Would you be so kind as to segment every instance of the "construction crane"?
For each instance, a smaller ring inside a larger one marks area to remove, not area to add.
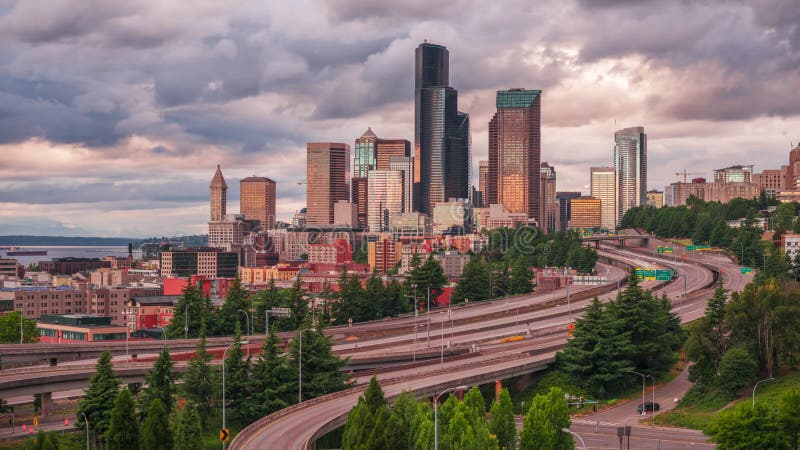
[[[687,183],[687,177],[691,175],[703,175],[703,173],[695,172],[689,172],[685,169],[681,172],[675,173],[676,176],[682,176],[683,178],[683,183]]]

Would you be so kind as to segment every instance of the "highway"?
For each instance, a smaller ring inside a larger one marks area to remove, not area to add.
[[[555,352],[567,342],[562,330],[560,339],[546,333],[532,336],[507,347],[497,341],[483,345],[474,357],[451,361],[424,369],[409,368],[377,375],[388,398],[393,398],[404,390],[410,390],[420,397],[430,395],[447,387],[464,384],[469,385],[480,384],[542,369],[554,361]],[[260,420],[243,430],[231,444],[231,449],[286,448],[313,448],[316,439],[343,424],[347,414],[365,387],[360,385],[346,391],[315,399],[287,408]],[[683,296],[683,282],[672,282],[654,291],[658,294],[666,293],[672,300],[681,316],[688,320],[702,313],[705,302],[712,292],[709,288],[714,279],[714,273],[709,268],[690,263],[669,261],[625,250],[602,250],[600,254],[638,267],[674,268],[687,274],[686,289],[689,295]],[[554,314],[549,318],[536,317],[533,312],[517,320],[514,314],[506,314],[505,321],[510,333],[519,332],[520,322],[530,323],[533,331],[568,323],[563,307],[553,305],[550,309],[562,308],[561,316]],[[475,329],[475,333],[462,335],[468,341],[461,341],[459,333],[453,338],[457,344],[469,344],[481,336],[489,340],[498,337],[497,331],[483,332]],[[581,301],[575,301],[572,313],[575,317],[580,315]],[[643,282],[642,287],[656,287],[659,283]],[[607,300],[615,294],[613,289],[601,297]],[[504,300],[492,302],[499,308],[504,308]],[[432,338],[434,344],[439,336],[440,346],[442,339],[440,325],[440,335]],[[366,377],[357,380],[364,383]],[[509,311],[513,311],[513,306],[509,305]],[[366,344],[359,343],[360,349]]]

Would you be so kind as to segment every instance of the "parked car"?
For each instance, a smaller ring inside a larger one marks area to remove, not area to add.
[[[646,402],[643,404],[639,404],[637,408],[637,412],[641,413],[645,411],[650,412],[659,411],[660,409],[660,403]]]

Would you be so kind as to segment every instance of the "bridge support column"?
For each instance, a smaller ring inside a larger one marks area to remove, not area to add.
[[[50,416],[52,407],[52,393],[50,392],[40,393],[41,401],[41,407],[42,417],[46,417]]]
[[[595,247],[596,249],[600,249],[600,242],[601,241],[597,240],[595,242]]]
[[[496,380],[495,383],[495,401],[499,401],[499,396],[502,389],[502,381],[500,380]]]

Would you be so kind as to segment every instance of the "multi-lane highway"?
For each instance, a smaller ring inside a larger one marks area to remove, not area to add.
[[[555,352],[566,343],[563,331],[556,336],[545,333],[531,333],[530,337],[511,345],[494,342],[484,345],[473,357],[445,362],[439,365],[422,368],[407,368],[377,375],[388,398],[392,398],[404,390],[410,390],[420,396],[429,395],[449,386],[467,384],[479,384],[537,370],[554,361]],[[313,448],[315,439],[343,424],[347,414],[363,391],[363,385],[348,390],[295,405],[258,421],[241,432],[231,445],[231,449],[282,448]],[[651,256],[620,250],[603,250],[600,255],[634,266],[663,267],[674,268],[686,275],[686,293],[684,297],[683,281],[670,283],[657,290],[657,294],[666,293],[676,306],[678,313],[690,319],[704,308],[705,301],[711,294],[709,288],[714,279],[713,270],[690,262],[660,260]],[[570,304],[570,309],[566,311],[563,304],[528,314],[517,320],[515,315],[507,314],[505,318],[506,327],[513,333],[550,328],[564,330],[570,315],[578,316],[588,300],[580,300]],[[499,337],[498,328],[483,330],[476,328],[473,333],[457,334],[452,338],[456,345],[468,345],[482,337],[487,340]],[[447,339],[448,330],[440,328],[440,335],[434,335],[433,341]],[[406,346],[408,336],[394,336]],[[495,301],[495,307],[504,308],[503,301]],[[614,290],[600,297],[608,298],[614,296]],[[654,287],[652,282],[644,282],[643,287]],[[514,305],[511,301],[507,311],[513,312]],[[358,344],[362,349],[370,344],[363,342]],[[520,330],[520,325],[524,320],[526,330]],[[561,316],[556,312],[561,308]]]

